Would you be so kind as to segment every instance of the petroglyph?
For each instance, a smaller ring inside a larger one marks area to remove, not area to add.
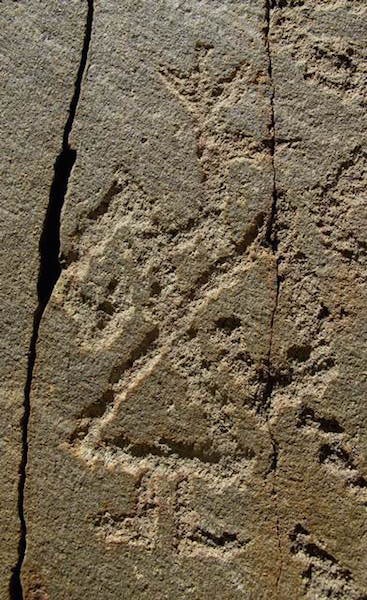
[[[58,3],[53,0],[46,21],[33,1],[3,3],[8,44],[3,48],[12,110],[5,110],[4,182],[6,213],[4,261],[14,285],[3,293],[5,384],[1,455],[15,470],[2,469],[6,516],[18,482],[19,539],[13,527],[0,552],[0,597],[9,592],[11,600],[29,597],[80,600],[80,593],[92,598],[212,600],[366,599],[366,499],[365,274],[366,258],[364,201],[366,173],[363,74],[365,8],[359,0],[257,0],[161,2],[155,1]],[[39,304],[32,323],[21,315],[22,291],[30,278],[36,293],[38,268]],[[24,339],[9,333],[8,321],[14,321],[30,340],[27,377],[24,373]],[[24,391],[23,415],[16,408]],[[20,540],[17,557],[12,542]]]

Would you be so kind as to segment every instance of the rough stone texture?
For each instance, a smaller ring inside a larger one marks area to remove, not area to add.
[[[62,272],[41,322],[32,387],[26,494],[27,550],[22,571],[24,599],[92,598],[187,599],[367,599],[366,488],[365,283],[366,231],[363,81],[366,8],[358,0],[279,0],[274,7],[262,0],[112,1],[95,0],[92,33],[82,90],[69,142],[78,154],[68,185],[61,223]],[[79,30],[72,43],[81,50],[84,32]],[[74,7],[62,3],[61,12],[67,20]]]
[[[270,42],[275,89],[276,141],[275,163],[277,194],[276,233],[280,289],[273,335],[272,362],[276,384],[272,400],[273,433],[278,445],[278,463],[276,483],[281,542],[282,567],[279,588],[281,598],[295,597],[359,599],[367,597],[367,541],[366,537],[367,475],[366,345],[367,341],[366,315],[366,107],[363,96],[366,80],[366,5],[361,2],[283,2],[285,7],[272,13]]]
[[[53,175],[53,163],[58,152],[78,64],[84,24],[84,7],[76,0],[60,6],[60,2],[50,0],[41,6],[39,2],[30,0],[22,2],[4,1],[0,3],[0,74],[2,83],[0,139],[0,174],[1,178],[0,197],[0,260],[1,360],[0,373],[1,391],[0,438],[0,598],[8,598],[11,570],[17,563],[20,525],[17,505],[18,493],[18,472],[22,457],[22,430],[20,424],[23,413],[24,389],[27,376],[27,356],[32,335],[33,315],[37,305],[38,245],[47,206],[50,185]]]

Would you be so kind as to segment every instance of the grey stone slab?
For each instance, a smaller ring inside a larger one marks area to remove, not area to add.
[[[31,122],[29,146],[9,135],[18,158],[12,182],[33,194],[35,209],[26,229],[16,193],[18,220],[14,220],[14,235],[26,238],[26,247],[16,241],[10,260],[22,261],[24,283],[16,269],[8,291],[20,284],[19,302],[4,303],[9,323],[8,372],[17,361],[20,376],[8,376],[15,423],[4,466],[12,531],[17,531],[17,468],[22,454],[19,423],[38,268],[37,245],[47,204],[53,163],[60,150],[65,114],[75,80],[81,85],[67,139],[76,155],[71,175],[65,173],[59,191],[61,202],[67,186],[61,219],[61,275],[57,261],[48,263],[51,284],[56,283],[40,324],[30,402],[25,504],[26,556],[21,561],[24,598],[60,599],[67,598],[248,599],[363,600],[366,596],[366,370],[365,49],[365,6],[357,0],[198,1],[96,0],[87,4],[51,3],[47,29],[58,36],[47,64],[51,74],[34,59],[34,77],[47,82],[55,103],[36,86],[44,112],[15,111],[29,97],[32,80],[23,90],[16,75],[12,114],[17,114],[20,132]],[[4,3],[7,12],[41,23],[44,16],[35,6]],[[29,73],[29,56],[41,49],[20,35],[20,73]],[[31,165],[32,149],[40,139],[46,140]],[[16,536],[4,544],[16,556]],[[33,179],[38,169],[48,177]],[[23,358],[14,362],[17,347]]]
[[[1,172],[0,203],[0,248],[1,364],[0,371],[1,393],[0,432],[0,598],[9,598],[9,579],[18,560],[18,546],[21,526],[18,511],[19,470],[22,460],[22,427],[24,392],[27,376],[28,354],[33,328],[33,315],[37,306],[38,246],[47,207],[55,157],[58,153],[78,65],[84,25],[84,8],[77,0],[66,3],[51,1],[45,3],[3,1],[0,6],[0,69],[2,85],[1,98],[0,168]]]
[[[262,2],[144,2],[96,2],[87,71],[71,138],[78,155],[69,185],[62,221],[62,253],[65,266],[41,325],[32,401],[27,507],[29,530],[24,586],[35,569],[45,594],[52,598],[80,598],[81,593],[96,597],[217,598],[270,597],[278,574],[278,543],[271,468],[273,448],[265,418],[259,414],[263,384],[257,373],[266,369],[276,293],[276,265],[272,249],[263,245],[272,205],[273,175],[270,149],[271,86],[264,33],[265,13]]]

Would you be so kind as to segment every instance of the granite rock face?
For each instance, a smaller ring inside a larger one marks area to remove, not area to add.
[[[33,267],[28,264],[19,309],[13,301],[7,319],[13,328],[7,351],[14,362],[13,345],[22,348],[23,363],[5,401],[16,408],[9,447],[15,459],[5,462],[10,537],[3,545],[14,553],[9,566],[18,565],[10,598],[53,600],[66,598],[217,599],[366,599],[367,414],[366,407],[366,260],[364,55],[366,7],[359,0],[279,0],[273,5],[262,0],[216,1],[91,0],[87,3],[50,3],[47,40],[53,35],[50,75],[35,62],[36,83],[48,130],[37,106],[33,117],[25,110],[17,116],[21,132],[30,118],[39,156],[32,164],[30,148],[15,138],[14,180],[32,188],[33,221],[13,226],[26,240]],[[30,414],[19,427],[37,280],[37,245],[49,200],[48,216],[43,229],[38,311],[33,332],[36,358],[29,371],[30,394],[26,395]],[[4,3],[7,13],[32,20],[45,19],[37,5]],[[34,46],[32,39],[18,49],[22,70]],[[21,463],[20,518],[17,512],[17,468]],[[31,185],[40,163],[44,171],[39,190]],[[49,248],[58,249],[59,227],[61,274]],[[24,260],[24,247],[14,244],[14,260]],[[20,161],[27,160],[27,177],[19,178]],[[15,75],[22,103],[31,91],[21,88]],[[17,558],[17,533],[20,527],[22,544]]]

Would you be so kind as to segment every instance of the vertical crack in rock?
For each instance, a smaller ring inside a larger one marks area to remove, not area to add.
[[[271,11],[275,5],[274,0],[265,0],[265,22],[264,31],[265,47],[268,60],[268,73],[270,84],[270,121],[269,125],[270,139],[269,147],[271,156],[273,177],[272,202],[270,214],[265,233],[265,240],[267,244],[271,249],[275,259],[276,277],[276,291],[273,309],[270,324],[270,333],[269,346],[266,363],[266,378],[263,399],[265,408],[271,408],[271,400],[276,382],[276,378],[272,364],[272,354],[274,322],[278,307],[280,280],[277,256],[278,242],[275,227],[277,212],[277,203],[278,199],[275,158],[276,143],[275,120],[275,88],[273,76],[272,59],[270,40]],[[276,482],[278,464],[279,448],[279,443],[275,438],[267,418],[267,423],[272,449],[272,459],[271,470],[273,473],[273,487],[272,491],[275,503],[276,533],[278,541],[279,553],[279,568],[276,581],[276,593],[278,593],[283,564],[280,529]]]
[[[80,61],[75,81],[73,94],[69,107],[68,117],[64,127],[60,153],[57,157],[54,164],[54,175],[49,194],[49,200],[39,244],[39,250],[40,260],[37,286],[38,304],[34,313],[32,334],[30,342],[28,355],[27,376],[24,391],[23,413],[21,421],[22,437],[22,454],[19,469],[18,498],[18,511],[20,523],[20,532],[18,548],[18,560],[14,567],[9,586],[9,593],[11,600],[23,600],[24,596],[21,578],[21,572],[25,556],[27,543],[27,527],[24,504],[24,499],[28,453],[28,430],[31,406],[30,399],[38,336],[41,320],[55,285],[61,273],[61,267],[59,258],[60,244],[60,225],[61,213],[71,172],[76,160],[77,152],[70,147],[69,140],[75,117],[80,96],[83,77],[87,62],[92,31],[94,7],[93,0],[87,0],[85,31]]]

